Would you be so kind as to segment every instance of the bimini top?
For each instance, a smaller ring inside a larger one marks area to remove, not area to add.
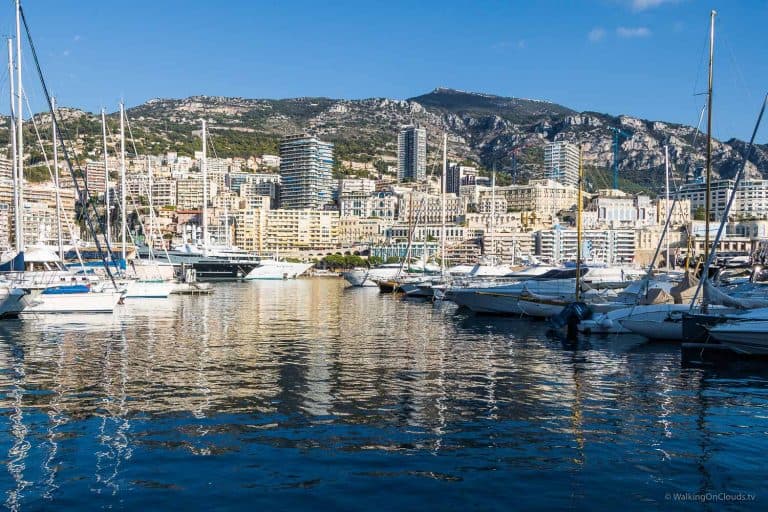
[[[60,261],[59,256],[51,249],[45,246],[30,246],[24,252],[24,259],[25,263],[56,263]]]

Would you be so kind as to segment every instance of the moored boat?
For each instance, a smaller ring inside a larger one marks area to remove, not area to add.
[[[306,273],[312,267],[313,263],[306,263],[290,262],[272,259],[264,259],[259,261],[259,265],[253,268],[244,278],[244,280],[273,280],[294,279]]]
[[[750,321],[744,321],[730,322],[709,327],[709,335],[715,340],[740,353],[752,355],[768,355],[768,320],[754,320]]]
[[[66,285],[51,287],[42,291],[22,313],[23,315],[32,314],[88,313],[112,313],[123,295],[116,291],[95,291],[85,285]]]

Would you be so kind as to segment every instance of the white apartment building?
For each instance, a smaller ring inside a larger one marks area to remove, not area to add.
[[[457,163],[452,163],[448,165],[446,177],[446,192],[451,194],[460,195],[461,186],[474,185],[478,176],[478,172],[476,168],[471,166],[464,166]]]
[[[532,212],[541,217],[556,217],[559,212],[570,210],[577,204],[578,190],[574,187],[561,184],[552,180],[531,180],[527,185],[512,185],[504,187],[496,187],[495,194],[497,198],[504,198],[506,202],[506,208],[502,211],[521,212]],[[467,201],[469,205],[473,205],[479,211],[483,198],[490,198],[493,194],[491,187],[477,186],[461,186],[461,194]],[[490,202],[484,203],[489,206]],[[488,208],[483,206],[483,210]]]
[[[369,179],[357,179],[343,178],[338,180],[338,194],[340,198],[346,195],[357,194],[373,194],[376,190],[376,181]]]
[[[335,211],[326,211],[307,209],[280,209],[278,210],[269,210],[267,214],[266,236],[262,246],[268,254],[277,253],[281,254],[292,253],[303,250],[316,250],[329,249],[338,247],[339,235],[339,213]]]
[[[768,180],[743,180],[738,188],[730,214],[730,218],[764,219],[768,218]],[[715,220],[719,220],[724,212],[731,194],[735,186],[735,180],[712,180],[710,190],[711,211]],[[701,208],[705,208],[706,202],[706,183],[689,183],[681,186],[680,197],[690,201],[690,206],[692,213]]]
[[[333,187],[332,173],[333,161],[333,144],[321,141],[316,137],[304,134],[299,134],[283,138],[280,144],[280,169],[281,181],[280,202],[281,208],[292,209],[321,209],[333,203],[332,191]]]
[[[415,223],[424,224],[432,224],[441,223],[442,219],[442,213],[441,196],[416,192],[409,192],[398,197],[398,219],[404,222],[411,220]],[[454,222],[459,218],[464,216],[466,212],[465,201],[460,197],[452,195],[447,195],[445,199],[445,216],[447,224]]]
[[[106,191],[106,175],[104,161],[98,162],[87,162],[84,169],[87,186],[91,196],[103,196]],[[114,187],[114,183],[109,184]]]
[[[183,209],[196,209],[201,207],[203,203],[203,181],[200,173],[193,173],[177,180],[176,185],[176,207]],[[219,192],[218,184],[214,181],[208,181],[207,191],[209,200]]]
[[[579,178],[579,150],[577,146],[567,142],[559,141],[546,144],[544,151],[544,177],[565,185],[577,186]]]
[[[610,227],[618,228],[623,227],[631,228],[648,226],[658,224],[657,209],[649,197],[645,195],[632,196],[619,190],[607,189],[600,191],[586,210],[596,213],[596,215],[587,217],[594,223],[583,222],[583,226],[587,228]]]
[[[279,168],[281,163],[281,160],[279,156],[265,154],[261,156],[261,161],[262,165],[267,166],[265,167]]]
[[[351,246],[357,244],[373,244],[382,243],[385,239],[384,230],[388,224],[384,219],[372,218],[348,217],[341,216],[339,220],[339,241],[342,246]]]
[[[625,264],[632,263],[635,257],[636,234],[634,229],[607,229],[603,230],[582,230],[582,261],[593,262],[608,264]],[[558,263],[576,260],[577,252],[577,230],[570,228],[564,229],[557,226],[553,229],[536,231],[536,255],[542,259],[554,263]]]
[[[339,209],[341,217],[379,218],[391,221],[397,219],[398,209],[398,198],[393,192],[387,191],[381,191],[373,194],[359,193],[353,193],[340,197],[339,202]]]
[[[11,180],[13,177],[13,163],[11,159],[4,158],[0,158],[0,179],[5,178]]]
[[[397,176],[399,182],[408,181],[421,182],[426,179],[426,161],[427,149],[426,144],[427,140],[426,129],[410,125],[402,128],[398,135],[398,157]]]
[[[12,224],[12,209],[10,205],[0,201],[0,253],[10,249],[12,245],[11,236],[12,232],[11,228]]]
[[[190,172],[193,167],[195,167],[196,163],[192,158],[185,156],[179,156],[172,162],[168,161],[167,165],[168,165],[170,171],[174,176],[184,174]]]

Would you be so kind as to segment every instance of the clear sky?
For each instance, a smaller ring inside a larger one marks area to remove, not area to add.
[[[544,99],[579,109],[695,124],[704,98],[693,94],[706,90],[706,42],[710,8],[718,10],[716,44],[715,136],[749,138],[763,94],[768,90],[768,0],[702,0],[464,1],[388,1],[132,0],[123,3],[109,0],[26,0],[25,8],[49,84],[61,103],[94,111],[105,105],[112,112],[121,96],[130,107],[153,97],[183,97],[195,94],[279,98],[301,96],[409,98],[440,86],[519,97]],[[0,16],[0,32],[13,33],[13,0],[5,0]],[[7,98],[7,75],[0,79],[0,92]],[[30,65],[25,70],[26,82],[33,84],[34,76]],[[758,142],[768,143],[767,128],[761,130]],[[39,102],[40,92],[29,90],[30,97]]]

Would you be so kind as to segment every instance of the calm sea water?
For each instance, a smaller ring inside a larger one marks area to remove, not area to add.
[[[15,510],[115,509],[136,510],[414,510],[614,509],[637,510],[678,508],[702,510],[701,498],[712,508],[767,509],[765,454],[768,447],[768,373],[758,364],[711,368],[681,365],[678,345],[647,343],[636,337],[585,338],[571,346],[548,334],[544,322],[472,316],[452,306],[403,301],[371,289],[346,289],[342,281],[316,279],[219,285],[211,297],[180,297],[129,303],[115,316],[40,319],[0,322],[0,489],[5,507]],[[739,493],[754,494],[754,502],[737,502]],[[688,492],[688,502],[674,495]]]

